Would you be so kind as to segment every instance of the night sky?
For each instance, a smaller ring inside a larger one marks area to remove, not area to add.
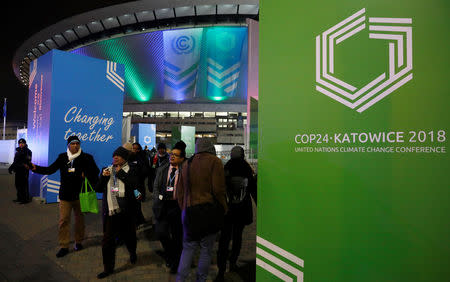
[[[37,2],[9,1],[7,6],[2,7],[2,12],[1,25],[2,29],[0,73],[1,92],[0,97],[0,107],[1,117],[3,117],[3,103],[5,96],[8,100],[7,121],[27,121],[27,109],[28,89],[15,77],[12,66],[12,62],[14,54],[21,44],[34,34],[47,27],[69,17],[96,9],[130,1],[116,1],[112,0],[98,1],[91,0],[89,1],[41,1]]]

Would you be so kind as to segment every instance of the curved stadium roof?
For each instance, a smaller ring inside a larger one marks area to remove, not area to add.
[[[29,38],[17,49],[12,62],[15,75],[24,85],[28,86],[30,62],[53,49],[68,51],[100,41],[132,34],[144,33],[154,30],[164,30],[185,27],[224,25],[240,25],[245,24],[245,18],[259,19],[259,0],[186,0],[182,1],[170,0],[153,0],[149,1],[135,1],[94,10],[68,18],[48,27]]]

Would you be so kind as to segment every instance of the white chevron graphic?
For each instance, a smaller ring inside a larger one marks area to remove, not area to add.
[[[303,282],[303,272],[298,269],[291,264],[289,264],[266,251],[258,246],[256,251],[257,255],[265,259],[266,261],[256,258],[256,264],[279,278],[283,281],[294,281],[293,278],[282,272],[277,269],[269,264],[269,262],[285,270],[291,274],[295,275],[296,281]],[[258,244],[277,254],[278,255],[302,268],[304,267],[304,261],[291,253],[281,248],[266,240],[259,236],[257,236],[257,244]]]
[[[37,73],[37,59],[35,59],[32,63],[32,70],[29,77],[29,88],[30,88],[34,80]]]
[[[366,25],[365,9],[362,9],[316,37],[316,90],[343,104],[352,109],[360,107],[357,111],[361,113],[412,79],[412,27],[403,24],[412,24],[412,19],[408,18],[369,18],[369,38],[374,39],[380,39],[394,41],[396,44],[389,42],[389,74],[383,73],[367,84],[359,89],[333,76],[334,70],[334,46],[341,43],[352,36],[365,29]],[[406,48],[406,67],[404,63],[404,54]],[[393,26],[388,26],[383,24],[392,24]],[[402,24],[402,26],[395,26],[397,24]],[[395,51],[397,44],[397,53]]]
[[[208,81],[212,83],[218,87],[221,88],[225,85],[226,85],[235,80],[239,77],[239,73],[236,73],[234,74],[225,80],[221,82],[220,82],[216,80],[210,76],[208,76]]]
[[[229,93],[236,89],[238,84],[236,80],[239,78],[240,70],[221,82],[215,78],[221,79],[225,77],[234,71],[240,69],[240,61],[229,68],[219,72],[208,66],[208,73],[207,80],[219,88],[223,88],[224,86],[229,84],[235,82],[223,90],[227,93]],[[208,63],[221,71],[224,67],[212,59],[208,57]]]
[[[49,179],[48,178],[47,188],[47,192],[58,193],[59,193],[60,185],[61,183],[57,181]]]
[[[40,195],[41,199],[43,196],[43,194],[44,188],[45,190],[48,182],[48,177],[49,176],[45,175],[41,177],[40,182]]]
[[[114,84],[123,92],[124,90],[124,82],[125,82],[123,78],[119,76],[116,72],[117,63],[115,62],[113,62],[107,61],[107,67],[106,74],[106,78],[112,82]]]

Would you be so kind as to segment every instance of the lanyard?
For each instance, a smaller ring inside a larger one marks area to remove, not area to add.
[[[177,168],[172,178],[169,173],[169,181],[168,185],[175,186],[175,185],[174,181],[176,177],[178,174],[178,170]]]
[[[111,171],[112,169],[113,179],[113,187],[117,187],[117,179],[116,172],[114,167],[112,167]]]

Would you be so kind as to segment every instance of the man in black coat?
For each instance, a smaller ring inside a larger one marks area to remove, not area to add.
[[[167,266],[169,265],[171,274],[176,274],[182,250],[182,243],[183,231],[181,221],[181,212],[176,197],[176,190],[182,165],[185,159],[186,155],[185,149],[186,145],[183,141],[179,141],[175,145],[170,155],[170,162],[162,165],[157,172],[154,183],[153,194],[153,211],[156,222],[155,227],[155,232],[163,247]]]
[[[153,192],[154,182],[154,180],[156,176],[157,171],[160,167],[169,162],[169,156],[167,152],[167,148],[165,144],[160,142],[157,146],[157,153],[152,160],[152,164],[149,176],[149,189],[151,193]],[[150,183],[150,179],[151,181],[151,186]]]
[[[130,263],[135,264],[137,260],[136,248],[137,244],[136,231],[136,213],[137,201],[142,197],[137,188],[139,184],[137,167],[126,162],[129,156],[129,151],[122,147],[118,147],[113,153],[113,165],[103,169],[99,182],[95,190],[98,192],[103,192],[103,229],[102,252],[104,271],[98,274],[97,278],[101,279],[106,277],[113,273],[115,264],[116,238],[119,237],[123,239],[130,255]]]
[[[32,154],[31,150],[28,149],[25,139],[21,138],[18,142],[19,147],[16,148],[16,151],[12,165],[8,169],[9,173],[15,172],[15,184],[17,192],[17,199],[12,201],[22,204],[30,203],[29,194],[28,183],[29,171],[28,166],[31,162]]]
[[[48,167],[39,166],[32,164],[32,170],[36,173],[49,175],[55,173],[59,168],[60,172],[61,183],[59,191],[59,197],[60,201],[59,208],[59,230],[58,237],[60,249],[56,255],[58,257],[62,257],[69,253],[70,231],[70,225],[71,211],[74,210],[75,224],[75,246],[74,248],[77,252],[83,248],[82,243],[85,233],[84,217],[81,211],[79,197],[79,195],[85,176],[94,187],[98,179],[99,170],[92,155],[82,152],[80,145],[80,139],[76,136],[70,136],[67,141],[68,145],[67,152],[61,153],[55,161]]]

